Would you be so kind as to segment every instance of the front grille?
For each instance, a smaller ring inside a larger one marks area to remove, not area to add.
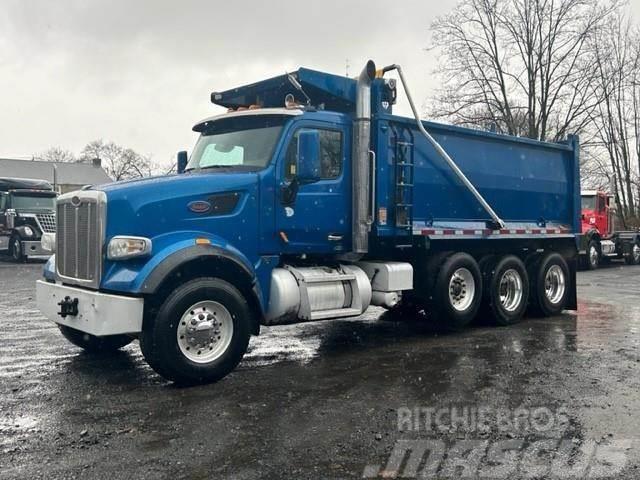
[[[99,285],[101,264],[101,249],[103,234],[103,212],[104,206],[97,194],[101,192],[91,192],[90,196],[80,196],[77,191],[75,196],[59,199],[57,206],[57,218],[56,265],[58,273],[65,283],[74,283],[96,287]]]
[[[38,213],[36,216],[38,222],[43,232],[48,233],[56,233],[56,224],[55,215],[53,214]]]

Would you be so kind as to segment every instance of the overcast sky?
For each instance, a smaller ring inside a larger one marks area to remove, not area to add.
[[[303,66],[343,74],[347,58],[353,77],[370,57],[379,64],[402,63],[418,103],[422,104],[434,86],[431,74],[435,60],[424,50],[429,41],[429,26],[434,17],[451,9],[457,0],[279,1],[209,1],[43,0],[3,0],[0,12],[0,157],[29,157],[54,145],[78,152],[88,141],[99,138],[113,140],[167,164],[179,149],[190,149],[195,139],[190,126],[218,110],[208,101],[211,90],[222,90]],[[396,111],[409,113],[405,103]],[[640,12],[640,0],[631,1]]]
[[[0,157],[29,157],[54,145],[77,152],[90,140],[101,138],[128,146],[165,163],[180,149],[190,149],[195,139],[190,127],[197,121],[217,111],[208,98],[212,90],[222,90],[305,66],[344,75],[347,58],[353,77],[370,57],[380,65],[399,62],[405,68],[418,101],[422,103],[429,90],[429,78],[434,62],[424,50],[429,40],[428,28],[432,18],[454,6],[456,0],[422,1],[262,1],[127,1],[123,0],[55,1],[3,0],[0,12]]]

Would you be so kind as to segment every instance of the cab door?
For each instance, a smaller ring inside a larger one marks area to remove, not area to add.
[[[595,214],[596,222],[596,227],[602,235],[607,235],[611,232],[609,232],[607,204],[607,198],[605,194],[599,192],[596,196]]]
[[[349,251],[351,244],[351,201],[350,134],[349,126],[344,124],[326,124],[318,122],[298,122],[288,134],[283,152],[278,161],[277,175],[276,222],[276,234],[279,238],[282,253],[299,254],[334,254]],[[298,158],[298,135],[305,130],[314,130],[318,132],[320,164],[320,178],[312,183],[300,183],[296,185],[296,168],[304,158]]]

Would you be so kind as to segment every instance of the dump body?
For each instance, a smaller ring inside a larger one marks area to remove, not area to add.
[[[555,227],[567,233],[578,233],[580,229],[580,199],[578,143],[574,137],[564,144],[552,144],[424,121],[425,127],[448,153],[485,199],[506,223],[513,228]],[[413,164],[412,207],[409,220],[415,233],[425,227],[464,229],[485,229],[491,218],[479,203],[456,177],[446,163],[419,132],[413,120],[389,115],[382,115],[376,118],[374,143],[377,154],[377,235],[398,235],[397,226],[406,225],[406,219],[398,218],[403,210],[397,204],[402,200],[398,185],[401,169],[412,168],[397,166],[404,161]],[[381,224],[380,208],[387,211],[387,225]]]

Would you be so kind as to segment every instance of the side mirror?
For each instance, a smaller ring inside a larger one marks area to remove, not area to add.
[[[187,153],[186,151],[179,151],[177,154],[177,173],[180,174],[184,173],[185,170],[188,162],[188,158]]]
[[[320,180],[321,176],[320,143],[318,130],[302,130],[298,135],[298,150],[296,172],[296,177],[300,183],[312,183]]]

